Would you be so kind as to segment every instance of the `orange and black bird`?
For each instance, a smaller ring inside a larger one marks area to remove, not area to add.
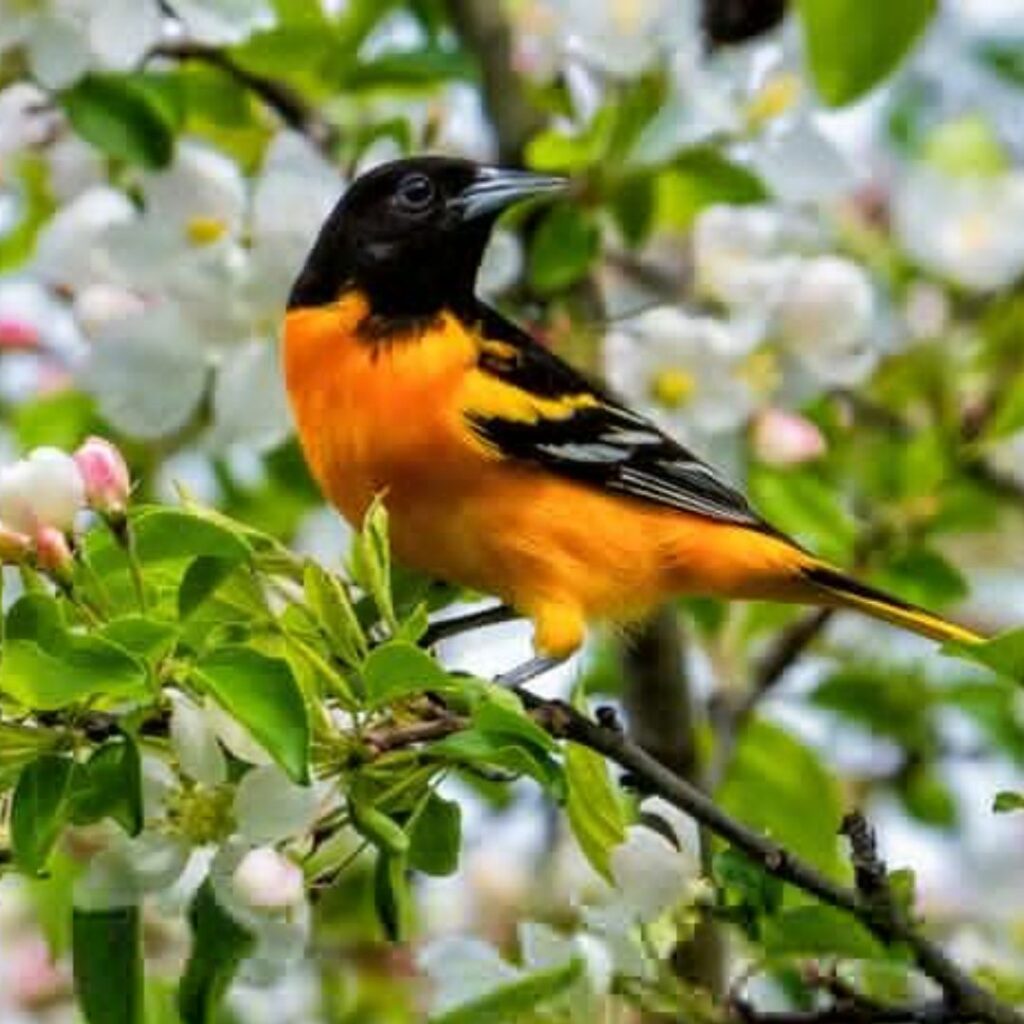
[[[394,554],[402,562],[436,577],[498,596],[532,622],[539,659],[562,659],[580,647],[590,621],[633,622],[669,598],[686,595],[775,600],[855,609],[940,641],[978,642],[976,634],[858,581],[819,559],[763,519],[742,495],[703,460],[562,360],[474,295],[475,280],[494,222],[512,203],[560,192],[564,180],[442,157],[424,157],[385,164],[356,179],[329,215],[292,289],[283,342],[286,380],[305,457],[325,494],[353,524],[359,524],[375,496],[382,495],[389,516]]]

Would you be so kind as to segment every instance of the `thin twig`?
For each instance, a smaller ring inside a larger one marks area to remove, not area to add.
[[[285,84],[263,75],[247,70],[220,48],[190,41],[161,44],[150,51],[149,57],[161,57],[181,62],[194,61],[207,64],[224,72],[257,97],[278,115],[285,124],[304,135],[320,150],[330,157],[336,137],[336,130],[320,114],[295,91]]]

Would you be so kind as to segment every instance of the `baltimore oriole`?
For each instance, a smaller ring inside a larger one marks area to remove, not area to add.
[[[501,211],[520,200],[561,190],[563,180],[437,156],[388,163],[363,175],[347,190],[324,225],[292,290],[286,321],[284,357],[286,380],[305,457],[324,492],[352,524],[359,523],[376,495],[384,495],[397,559],[436,577],[499,596],[533,622],[537,654],[558,660],[578,649],[590,621],[630,622],[676,595],[706,595],[850,607],[934,639],[977,643],[977,634],[862,583],[816,558],[767,522],[704,461],[590,381],[474,295],[475,278],[492,228]]]

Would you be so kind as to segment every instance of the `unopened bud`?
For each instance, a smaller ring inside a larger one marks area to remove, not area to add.
[[[34,536],[42,527],[53,527],[68,534],[73,529],[76,513],[84,506],[85,490],[81,474],[73,459],[64,452],[52,447],[42,447],[36,449],[25,458],[0,470],[0,520],[17,531]]]
[[[753,447],[758,459],[767,464],[777,466],[795,466],[818,458],[824,454],[826,449],[825,437],[816,425],[805,417],[776,408],[769,408],[760,413],[754,422],[752,440]]]
[[[41,527],[35,534],[35,545],[37,562],[39,567],[57,579],[66,580],[70,578],[74,558],[67,537],[62,531],[54,527]]]
[[[303,872],[295,863],[268,845],[251,849],[243,858],[233,874],[232,884],[236,894],[251,908],[266,911],[285,911],[302,903],[305,891]]]
[[[123,517],[130,492],[131,483],[128,467],[119,449],[110,442],[102,438],[94,436],[88,438],[73,455],[84,484],[86,502],[90,507],[106,516]]]
[[[18,564],[23,563],[31,550],[32,545],[30,537],[23,533],[8,528],[0,523],[0,564]]]

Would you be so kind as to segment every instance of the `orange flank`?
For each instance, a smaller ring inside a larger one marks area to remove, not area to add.
[[[376,494],[385,495],[396,558],[428,573],[500,596],[535,621],[537,650],[558,657],[573,652],[582,641],[587,620],[629,622],[673,596],[696,594],[830,603],[822,588],[802,578],[800,570],[821,564],[795,546],[771,534],[610,494],[524,464],[512,464],[493,452],[466,426],[466,408],[517,418],[558,416],[558,401],[535,398],[477,370],[481,347],[490,343],[449,314],[391,343],[368,340],[368,309],[364,298],[351,292],[332,305],[289,312],[285,333],[285,372],[306,458],[323,490],[350,522],[358,524]]]

